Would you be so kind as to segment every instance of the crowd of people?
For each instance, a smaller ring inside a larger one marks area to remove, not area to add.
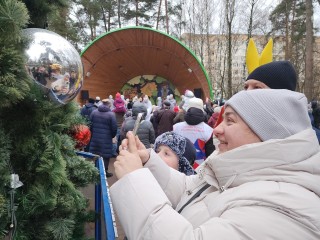
[[[213,130],[213,120],[210,120],[213,112],[219,110],[219,106],[208,101],[205,105],[201,99],[195,97],[192,91],[187,90],[182,98],[182,102],[177,103],[172,94],[168,95],[165,100],[161,98],[161,106],[152,104],[148,96],[144,95],[136,96],[131,99],[127,99],[119,93],[116,93],[114,99],[112,95],[102,101],[98,95],[95,99],[89,98],[87,103],[80,110],[81,115],[87,119],[90,127],[92,136],[89,144],[86,150],[103,157],[105,165],[107,178],[114,174],[108,171],[109,162],[110,158],[118,156],[119,150],[119,146],[122,140],[125,139],[128,132],[133,130],[138,114],[143,112],[143,117],[137,132],[137,135],[146,148],[153,148],[166,159],[167,152],[171,150],[174,158],[175,168],[188,175],[192,174],[196,174],[195,169],[214,151]],[[171,136],[185,144],[179,144],[174,148],[169,139],[165,137],[167,133],[171,133]],[[178,156],[186,152],[190,153],[187,158],[182,158]],[[178,152],[171,149],[180,150]],[[208,125],[209,119],[211,126]],[[162,150],[167,147],[166,151]],[[167,139],[166,144],[164,139]]]
[[[77,73],[74,68],[63,68],[61,64],[55,63],[52,64],[42,65],[38,67],[33,67],[27,69],[29,73],[34,79],[37,83],[48,89],[51,89],[55,96],[61,100],[65,99],[69,95],[73,95],[76,91]]]
[[[192,91],[186,90],[181,98],[181,102],[176,102],[173,96],[157,99],[157,105],[152,105],[148,96],[142,95],[129,100],[119,93],[101,101],[99,97],[92,99],[81,109],[81,114],[88,119],[93,134],[88,150],[103,157],[107,170],[110,157],[116,157],[115,172],[118,180],[110,189],[113,204],[128,239],[316,239],[320,239],[320,138],[319,121],[320,109],[315,100],[308,104],[305,94],[295,92],[297,76],[291,63],[287,61],[275,61],[258,67],[248,75],[243,90],[233,96],[225,102],[220,103],[195,97]],[[143,117],[135,136],[132,131],[139,113],[143,113]],[[107,177],[113,176],[107,171]]]

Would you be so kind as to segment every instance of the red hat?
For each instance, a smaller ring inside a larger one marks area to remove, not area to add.
[[[116,98],[120,98],[121,96],[121,95],[118,91],[115,96]]]

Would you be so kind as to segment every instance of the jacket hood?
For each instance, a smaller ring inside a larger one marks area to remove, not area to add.
[[[96,105],[93,103],[88,103],[84,105],[86,106],[84,107],[89,108],[94,107]]]
[[[185,121],[190,125],[196,125],[204,121],[205,119],[205,117],[203,111],[199,109],[192,107],[190,108],[189,108],[185,115]]]
[[[98,106],[98,111],[101,112],[107,112],[111,111],[110,108],[103,104],[102,104]]]
[[[125,103],[120,97],[118,99],[117,97],[114,101],[114,103],[115,109],[114,107],[113,112],[121,113],[125,113],[126,112]]]
[[[147,110],[146,106],[143,103],[137,102],[136,101],[133,105],[132,110],[132,115],[135,119],[137,117],[138,113],[142,112],[144,113],[143,118],[145,118],[147,114]]]
[[[320,148],[315,133],[312,129],[307,129],[285,139],[277,139],[264,142],[245,145],[221,154],[215,151],[200,168],[199,171],[208,182],[221,189],[235,187],[248,182],[261,181],[268,181],[283,182],[295,184],[302,186],[314,192],[320,197]]]
[[[122,100],[119,96],[118,98],[115,98],[114,102],[114,106],[116,104],[124,104],[123,98]]]

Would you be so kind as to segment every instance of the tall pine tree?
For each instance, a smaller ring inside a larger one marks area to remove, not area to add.
[[[276,44],[278,37],[284,36],[284,46],[285,60],[292,62],[299,76],[303,76],[305,71],[305,51],[306,43],[305,39],[306,31],[306,6],[304,0],[282,0],[275,8],[270,15],[269,19],[271,20],[272,24],[272,33]],[[297,87],[297,91],[303,92],[303,85],[304,83],[300,80],[298,80]],[[274,53],[275,59],[280,60],[276,58],[277,54],[278,53]]]
[[[0,120],[0,218],[0,234],[10,236],[15,235],[15,239],[34,240],[39,239],[43,240],[48,239],[60,240],[67,239],[84,239],[84,223],[93,217],[87,210],[88,201],[78,189],[98,180],[98,172],[92,163],[76,155],[74,147],[74,142],[68,133],[72,126],[85,122],[79,114],[77,104],[72,102],[60,107],[56,106],[47,99],[26,73],[24,65],[24,39],[21,33],[21,29],[28,24],[28,10],[24,4],[15,0],[0,0]],[[24,185],[16,189],[10,189],[10,177],[12,173],[18,174]],[[30,22],[36,23],[32,18]]]

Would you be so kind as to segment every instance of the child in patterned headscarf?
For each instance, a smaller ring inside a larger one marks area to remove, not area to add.
[[[187,175],[192,175],[196,173],[192,167],[192,165],[196,157],[196,150],[194,146],[190,140],[176,133],[171,131],[172,132],[166,132],[158,136],[155,141],[154,148],[155,152],[157,152],[161,159],[165,161],[169,166]]]

